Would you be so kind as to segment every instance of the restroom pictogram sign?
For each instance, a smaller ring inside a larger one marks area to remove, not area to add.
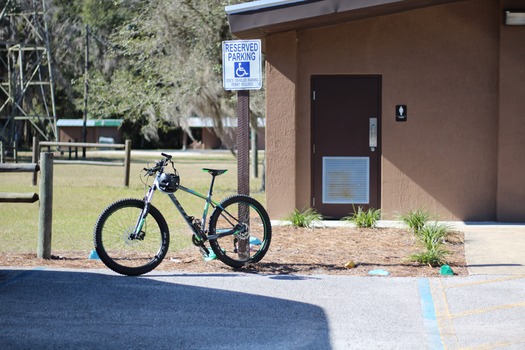
[[[407,106],[405,105],[396,105],[396,121],[403,122],[407,120]]]

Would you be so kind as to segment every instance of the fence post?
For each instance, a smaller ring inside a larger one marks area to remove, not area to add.
[[[129,187],[130,169],[130,160],[131,144],[131,140],[127,139],[126,141],[125,139],[125,155],[124,166],[125,170],[124,185],[125,187]]]
[[[51,245],[52,223],[53,182],[53,153],[42,152],[40,158],[40,169],[41,173],[40,192],[39,199],[40,203],[39,214],[39,224],[38,241],[37,258],[51,259]]]
[[[18,163],[18,155],[17,142],[15,141],[13,141],[13,153],[14,163]]]
[[[38,142],[36,137],[33,137],[32,142],[32,163],[34,164],[38,163],[38,155],[37,151],[38,147]],[[37,185],[37,171],[33,171],[32,185],[35,186]]]

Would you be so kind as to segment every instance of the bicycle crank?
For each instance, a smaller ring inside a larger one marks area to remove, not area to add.
[[[204,257],[209,257],[210,253],[210,250],[205,246],[203,241],[198,238],[194,233],[192,236],[192,243],[199,248],[199,249],[201,253]]]

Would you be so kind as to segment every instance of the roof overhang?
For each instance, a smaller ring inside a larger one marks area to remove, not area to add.
[[[303,30],[379,16],[408,11],[415,9],[455,2],[463,1],[465,0],[287,0],[260,0],[225,7],[229,22],[231,32],[241,39],[263,38],[269,35],[294,30]]]
[[[120,127],[123,123],[123,119],[87,119],[86,122],[86,127]],[[57,119],[57,127],[83,127],[84,123],[83,119]]]

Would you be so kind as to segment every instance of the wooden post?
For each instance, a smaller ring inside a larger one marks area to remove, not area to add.
[[[254,178],[258,178],[258,151],[257,146],[258,140],[257,131],[257,127],[252,127],[251,130],[251,140],[252,160],[252,177]]]
[[[38,155],[37,151],[38,147],[38,141],[36,137],[33,137],[32,142],[32,163],[34,164],[38,163]],[[37,185],[37,175],[38,169],[35,169],[34,173],[33,171],[32,185],[35,186]]]
[[[3,143],[4,142],[0,141],[0,163],[4,163],[4,154]]]
[[[18,163],[18,157],[17,142],[15,141],[13,141],[13,153],[14,163]]]
[[[248,195],[250,194],[249,189],[249,131],[250,133],[249,124],[249,90],[238,90],[237,115],[238,120],[237,125],[237,154],[238,170],[237,168],[238,176],[238,193]]]
[[[238,90],[237,113],[237,137],[238,189],[239,194],[250,195],[249,162],[249,100],[249,90]],[[245,258],[249,257],[249,237],[245,239],[239,239],[238,244],[238,253],[241,258]],[[243,205],[239,205],[239,219],[243,222],[248,223],[249,213],[247,206]]]
[[[51,259],[51,245],[52,223],[53,184],[53,153],[48,153],[42,152],[40,157],[41,171],[40,193],[39,197],[40,201],[39,216],[39,224],[38,241],[37,258]]]
[[[124,166],[125,170],[124,181],[124,185],[125,187],[129,187],[130,172],[130,162],[131,144],[131,140],[127,139],[126,141],[125,139],[125,153]]]

